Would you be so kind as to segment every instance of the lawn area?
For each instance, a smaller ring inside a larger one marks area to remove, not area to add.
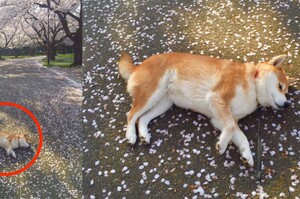
[[[49,65],[47,65],[47,57],[45,57],[45,58],[41,60],[43,65],[49,67],[56,66],[64,68],[70,67],[73,62],[74,56],[74,54],[59,54],[54,58],[57,60],[53,61],[50,61]]]

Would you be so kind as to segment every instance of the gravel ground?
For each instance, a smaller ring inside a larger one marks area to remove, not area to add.
[[[54,67],[56,66],[49,68],[49,70],[51,70],[57,74],[57,75],[62,76],[72,82],[73,81],[78,82],[76,83],[81,83],[83,78],[82,77],[82,67],[78,66],[67,68]]]
[[[35,164],[22,174],[10,177],[0,177],[0,188],[1,198],[78,198],[82,197],[82,176],[81,172],[82,168],[82,135],[81,112],[82,92],[81,83],[74,80],[69,77],[59,73],[59,69],[51,69],[45,68],[37,62],[36,58],[29,59],[19,59],[0,62],[0,101],[7,101],[17,103],[29,109],[38,119],[43,131],[43,146],[41,154]],[[17,109],[10,107],[0,107],[0,125],[1,131],[20,133],[28,132],[33,140],[38,140],[38,134],[34,123],[28,115]],[[3,149],[0,150],[0,167],[1,171],[13,171],[22,167],[29,162],[34,155],[38,144],[34,143],[30,149],[23,148],[15,150],[17,158],[8,157]],[[74,76],[78,75],[79,71],[75,71]]]
[[[255,198],[262,197],[299,198],[300,162],[299,85],[300,70],[299,63],[300,30],[299,23],[300,4],[294,1],[249,1],[185,1],[181,0],[171,1],[146,1],[142,0],[130,1],[86,1],[84,5],[84,53],[83,118],[85,135],[83,147],[83,179],[84,197],[89,198]],[[265,61],[276,55],[287,53],[288,57],[286,68],[287,74],[296,78],[296,82],[287,95],[291,105],[286,111],[276,111],[269,108],[257,111],[240,121],[240,126],[250,141],[256,165],[257,161],[257,134],[260,120],[263,149],[263,166],[262,189],[257,186],[255,168],[244,168],[240,160],[238,150],[231,145],[223,156],[217,155],[214,148],[219,132],[212,127],[207,118],[194,112],[173,107],[163,115],[153,120],[149,126],[152,136],[150,146],[137,144],[132,147],[127,145],[125,140],[126,112],[130,110],[131,97],[126,93],[126,83],[118,76],[117,65],[119,52],[124,50],[130,52],[137,64],[153,54],[173,51],[188,52],[241,61]]]

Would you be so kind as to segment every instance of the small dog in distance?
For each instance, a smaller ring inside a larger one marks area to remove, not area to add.
[[[0,147],[4,148],[6,150],[7,154],[7,155],[11,155],[15,158],[16,158],[16,154],[15,153],[13,150],[20,147],[29,147],[29,138],[27,133],[23,134],[19,134],[7,133],[0,132]]]

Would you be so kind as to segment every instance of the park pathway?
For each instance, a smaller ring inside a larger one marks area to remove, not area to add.
[[[0,102],[7,101],[17,103],[29,109],[36,117],[39,121],[43,130],[43,147],[40,156],[34,165],[20,175],[9,177],[0,177],[0,188],[1,198],[81,198],[82,193],[81,188],[82,175],[81,174],[82,163],[81,158],[81,133],[82,129],[80,113],[81,109],[82,94],[81,83],[79,79],[74,77],[79,77],[79,69],[68,69],[68,76],[65,69],[51,69],[43,67],[35,57],[28,59],[19,59],[4,61],[0,61]],[[9,107],[0,107],[0,130],[7,132],[15,132],[19,133],[28,132],[33,139],[37,140],[38,136],[36,128],[34,124],[28,116],[20,111]],[[31,149],[16,149],[17,159],[7,156],[4,150],[0,148],[0,171],[11,171],[20,168],[29,162],[34,154],[38,144],[33,144]]]

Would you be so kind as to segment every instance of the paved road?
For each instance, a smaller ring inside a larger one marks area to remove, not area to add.
[[[128,146],[125,141],[126,112],[130,110],[131,97],[126,93],[125,82],[118,76],[117,63],[120,51],[126,50],[132,54],[136,64],[153,54],[172,51],[190,52],[241,61],[259,61],[268,60],[273,56],[284,53],[288,53],[287,73],[299,79],[300,69],[299,45],[300,41],[300,4],[294,1],[235,1],[186,1],[182,0],[168,1],[88,1],[84,6],[85,11],[84,46],[84,95],[83,112],[86,137],[84,141],[84,176],[83,187],[86,198],[209,198],[241,198],[262,196],[264,191],[271,198],[278,197],[294,198],[300,195],[299,181],[300,171],[300,161],[299,82],[287,94],[292,106],[287,111],[275,111],[269,108],[241,120],[240,125],[250,141],[256,165],[257,132],[259,120],[263,141],[263,191],[259,191],[256,182],[256,169],[247,169],[241,163],[238,152],[234,146],[230,146],[225,155],[217,156],[214,148],[219,132],[212,128],[208,119],[196,113],[174,107],[165,114],[151,122],[149,127],[152,134],[150,146],[137,145],[133,147]]]
[[[25,172],[20,175],[9,177],[0,177],[0,188],[1,198],[80,198],[82,194],[81,176],[82,160],[81,152],[82,142],[81,107],[82,95],[81,82],[71,76],[79,76],[80,70],[76,69],[68,73],[75,73],[70,76],[65,76],[63,70],[60,74],[60,69],[50,69],[42,67],[35,58],[32,59],[20,59],[5,61],[0,61],[0,101],[7,101],[17,103],[29,109],[36,117],[39,121],[43,130],[43,147],[39,158],[34,165]],[[0,107],[0,127],[1,131],[22,133],[27,132],[33,139],[38,140],[38,134],[35,125],[27,115],[21,111],[13,108],[5,107]],[[4,150],[0,149],[0,171],[12,171],[20,168],[27,164],[34,155],[38,144],[33,144],[31,149],[16,149],[17,160],[7,156]]]

